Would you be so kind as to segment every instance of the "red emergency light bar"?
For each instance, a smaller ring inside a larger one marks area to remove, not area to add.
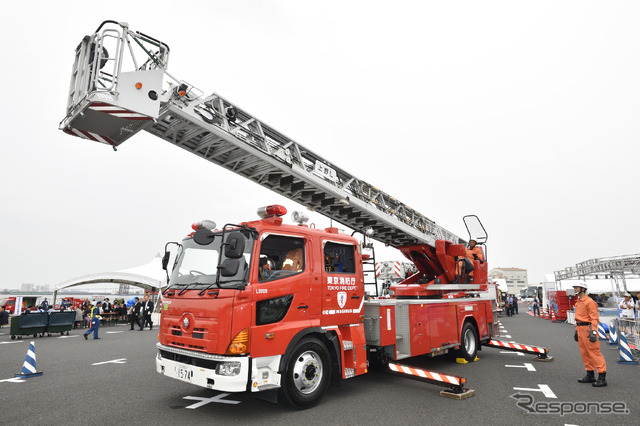
[[[257,213],[260,218],[263,219],[269,218],[274,216],[279,217],[283,216],[287,213],[287,209],[283,206],[279,205],[269,205],[271,206],[262,207],[257,210]]]
[[[205,229],[214,230],[216,226],[215,222],[214,222],[210,220],[203,220],[192,224],[191,228],[195,231],[196,231],[200,229]]]

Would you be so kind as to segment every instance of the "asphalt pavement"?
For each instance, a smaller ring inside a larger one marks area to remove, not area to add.
[[[533,355],[521,355],[492,348],[483,348],[477,361],[467,364],[457,364],[445,356],[433,358],[422,357],[403,360],[403,364],[464,377],[467,381],[467,387],[476,391],[475,396],[461,400],[440,397],[440,387],[374,371],[345,381],[339,386],[331,386],[318,406],[300,412],[282,404],[273,404],[246,393],[236,394],[212,391],[161,376],[155,372],[157,330],[131,331],[126,325],[100,327],[100,340],[84,340],[81,335],[84,330],[72,330],[69,336],[56,335],[12,340],[6,327],[0,330],[0,424],[27,424],[57,422],[85,424],[93,418],[102,424],[274,424],[279,423],[359,425],[476,423],[481,425],[560,424],[593,425],[606,423],[638,425],[637,392],[640,376],[639,366],[616,364],[619,354],[605,343],[600,344],[608,366],[608,387],[597,388],[576,381],[585,374],[571,326],[534,317],[522,312],[514,317],[501,317],[503,340],[548,347],[554,360],[550,362],[538,362]],[[43,376],[18,381],[12,379],[20,371],[31,341],[35,342],[37,369]],[[572,410],[578,412],[590,410],[591,414],[558,414]],[[618,410],[626,414],[602,414]]]

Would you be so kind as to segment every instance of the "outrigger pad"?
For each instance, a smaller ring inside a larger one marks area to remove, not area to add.
[[[440,392],[440,396],[452,399],[456,399],[460,400],[469,398],[473,396],[475,396],[475,390],[472,390],[464,388],[462,392],[455,392],[451,390],[443,390]]]
[[[544,358],[538,357],[534,357],[533,359],[534,361],[545,362],[551,362],[555,359],[553,358],[555,357],[548,355]]]

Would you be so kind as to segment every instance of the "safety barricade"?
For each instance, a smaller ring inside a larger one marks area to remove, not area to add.
[[[63,312],[51,312],[49,315],[49,319],[48,326],[46,331],[49,336],[53,333],[61,333],[61,335],[65,334],[69,335],[69,332],[72,328],[74,324],[76,315],[74,311],[65,311]]]
[[[36,313],[26,313],[19,315],[11,316],[10,333],[12,339],[19,338],[26,335],[31,335],[35,338],[39,334],[42,336],[46,330],[48,323],[48,314],[43,312]]]
[[[624,333],[626,337],[627,341],[632,352],[636,357],[640,356],[640,321],[636,319],[629,319],[615,318],[614,321],[614,325],[617,331],[618,335]]]

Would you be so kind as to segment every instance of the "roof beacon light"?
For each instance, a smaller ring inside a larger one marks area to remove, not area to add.
[[[309,218],[305,213],[297,211],[294,211],[291,217],[294,222],[298,223],[298,225],[302,225],[306,223],[309,219]]]
[[[283,216],[287,213],[287,209],[283,206],[279,205],[269,205],[271,206],[262,207],[258,209],[257,213],[260,218],[264,219],[276,216],[279,217]]]
[[[192,228],[195,232],[196,231],[200,229],[205,229],[214,230],[216,227],[216,223],[210,220],[203,220],[192,224]]]

